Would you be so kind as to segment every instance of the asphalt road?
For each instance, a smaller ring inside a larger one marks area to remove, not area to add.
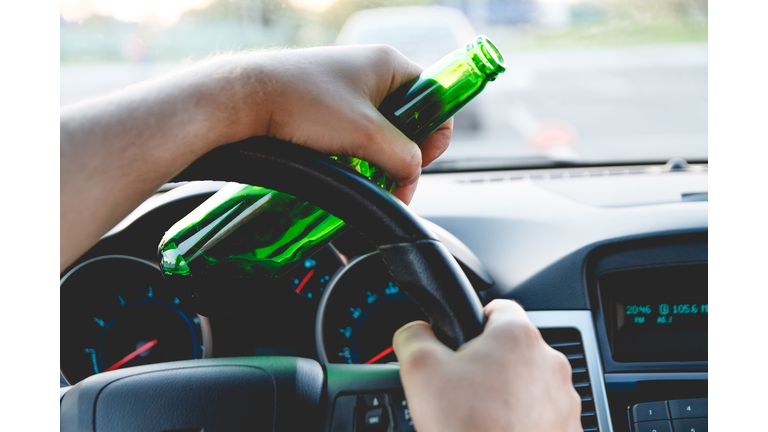
[[[707,159],[707,44],[697,44],[567,51],[554,51],[507,54],[509,68],[473,102],[461,124],[465,126],[457,129],[452,145],[440,160],[471,160],[500,162],[539,155],[550,158],[592,162],[662,160],[677,157],[692,159]],[[61,65],[61,105],[68,104],[109,92],[172,70],[181,64]]]

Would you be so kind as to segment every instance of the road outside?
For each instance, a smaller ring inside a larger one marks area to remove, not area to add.
[[[707,160],[707,44],[678,44],[670,45],[506,53],[509,68],[472,103],[480,113],[481,123],[479,129],[460,129],[456,131],[452,145],[441,160],[498,162],[505,158],[521,158],[538,155],[569,160],[591,162],[665,160],[676,156],[699,160]],[[181,67],[181,63],[128,63],[124,64],[82,64],[61,66],[61,106],[107,93]]]

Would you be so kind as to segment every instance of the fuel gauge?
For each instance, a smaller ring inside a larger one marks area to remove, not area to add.
[[[310,257],[304,260],[304,262],[289,272],[286,278],[289,282],[290,288],[296,293],[308,299],[319,299],[328,283],[338,269],[345,265],[345,257],[340,254],[332,245],[329,245]]]

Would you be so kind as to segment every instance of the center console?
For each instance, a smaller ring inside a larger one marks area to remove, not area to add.
[[[708,294],[707,233],[696,233],[623,242],[596,249],[591,256],[587,268],[587,278],[605,374],[605,382],[614,432],[707,432],[708,332]]]

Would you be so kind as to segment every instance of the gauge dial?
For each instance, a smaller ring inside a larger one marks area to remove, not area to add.
[[[170,361],[210,357],[210,330],[207,319],[193,313],[166,289],[162,276],[157,267],[147,262],[127,256],[108,256],[87,261],[69,272],[61,281],[61,370],[68,382],[74,383],[94,374],[126,367]]]
[[[336,271],[345,263],[345,258],[330,244],[308,258],[300,265],[290,271],[284,278],[292,291],[308,299],[320,299],[327,285]]]
[[[424,313],[415,301],[402,291],[393,280],[378,253],[371,253],[354,261],[334,278],[323,297],[318,314],[318,348],[321,359],[328,363],[367,364],[397,361],[392,348],[392,338],[397,329],[410,322],[417,320],[427,320]]]

